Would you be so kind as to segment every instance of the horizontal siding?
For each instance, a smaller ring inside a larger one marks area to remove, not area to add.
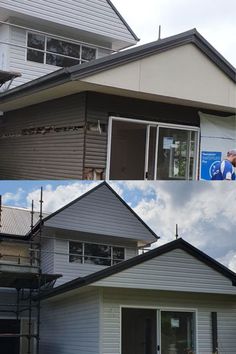
[[[1,151],[0,162],[0,179],[70,179],[74,178],[81,179],[83,172],[84,136],[84,95],[76,95],[29,107],[22,110],[14,111],[6,113],[0,125],[0,147]]]
[[[211,312],[217,311],[218,317],[218,327],[219,353],[224,354],[234,354],[236,345],[236,314],[235,297],[210,295],[183,294],[153,291],[118,289],[105,289],[103,299],[103,336],[102,340],[103,344],[103,354],[120,354],[120,306],[128,306],[164,308],[168,307],[172,308],[193,309],[197,310],[198,354],[212,354]]]
[[[54,260],[55,244],[55,240],[46,238],[42,240],[41,245],[41,264],[42,272],[45,273],[51,274],[55,273],[54,270]]]
[[[99,297],[98,292],[95,290],[57,301],[44,302],[42,303],[41,324],[41,330],[40,353],[43,354],[47,353],[54,354],[98,354],[99,350]]]
[[[135,41],[133,37],[119,17],[106,0],[68,0],[66,8],[63,0],[50,0],[50,3],[46,0],[39,0],[34,4],[29,0],[1,0],[1,7],[4,9],[8,9],[23,14],[66,26],[70,25],[70,27],[110,38],[126,41],[129,43],[134,43]]]
[[[200,261],[183,250],[177,249],[147,261],[108,277],[94,284],[95,285],[123,288],[152,289],[174,291],[183,291],[203,293],[230,294],[236,294],[236,287],[232,286],[232,281]]]
[[[66,208],[45,222],[45,226],[68,230],[72,230],[77,231],[119,237],[126,240],[140,240],[148,243],[157,240],[148,229],[142,223],[116,196],[105,184],[93,191],[70,206]]]
[[[101,270],[107,268],[106,266],[89,264],[69,263],[69,241],[65,240],[66,239],[60,240],[58,237],[55,241],[54,255],[52,255],[54,258],[54,273],[63,275],[63,277],[58,279],[56,284],[57,286],[72,280],[79,277],[83,277],[90,274]],[[133,247],[128,247],[125,243],[119,242],[115,242],[113,243],[109,241],[104,237],[102,241],[99,236],[93,235],[94,243],[109,244],[109,245],[125,247],[125,255],[126,259],[133,257],[137,254],[137,248]],[[80,239],[79,237],[74,240],[78,242],[81,241],[86,241],[84,238]],[[88,242],[92,242],[91,240]]]

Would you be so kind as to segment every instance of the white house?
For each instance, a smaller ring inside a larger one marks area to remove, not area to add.
[[[60,0],[44,0],[36,2],[29,0],[18,1],[12,0],[2,0],[0,4],[0,72],[0,82],[1,76],[5,77],[6,73],[17,73],[21,75],[13,81],[11,87],[15,87],[59,69],[61,67],[66,67],[91,61],[113,53],[137,43],[138,39],[121,15],[114,6],[110,0],[69,0],[65,2]],[[7,83],[4,87],[4,90],[8,87]]]
[[[210,354],[214,353],[234,354],[236,343],[236,274],[185,241],[181,238],[143,253],[141,249],[157,241],[158,237],[111,188],[108,184],[104,182],[74,201],[52,214],[39,218],[39,214],[34,214],[34,225],[31,230],[28,225],[32,224],[30,211],[3,207],[1,216],[0,273],[0,334],[1,354],[49,353],[72,354],[157,354]],[[30,263],[21,261],[27,256],[16,250],[21,248],[28,249]],[[41,254],[40,264],[35,263],[38,259],[37,253]],[[9,259],[10,245],[13,258]],[[24,226],[19,223],[21,217]]]

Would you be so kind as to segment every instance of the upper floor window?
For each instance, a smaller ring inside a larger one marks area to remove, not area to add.
[[[109,266],[119,263],[124,260],[125,256],[125,251],[123,247],[119,247],[106,245],[89,243],[79,242],[69,242],[69,262],[74,263],[83,263],[100,265]]]
[[[96,58],[96,50],[95,48],[61,40],[43,35],[30,32],[28,32],[27,43],[27,60],[39,63],[51,65],[61,67],[67,67],[86,62],[90,61]]]

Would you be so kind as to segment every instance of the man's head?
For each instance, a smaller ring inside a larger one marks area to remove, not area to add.
[[[236,149],[231,149],[233,150],[229,150],[227,154],[227,159],[231,162],[234,167],[236,167]]]

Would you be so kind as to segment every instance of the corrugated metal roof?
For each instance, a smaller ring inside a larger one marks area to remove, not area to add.
[[[12,235],[24,236],[30,231],[31,221],[31,213],[29,209],[18,208],[14,207],[6,206],[2,206],[1,221],[0,234],[2,233]],[[39,212],[35,212],[34,215],[34,225],[36,224],[39,219]],[[47,216],[45,213],[43,216]]]

